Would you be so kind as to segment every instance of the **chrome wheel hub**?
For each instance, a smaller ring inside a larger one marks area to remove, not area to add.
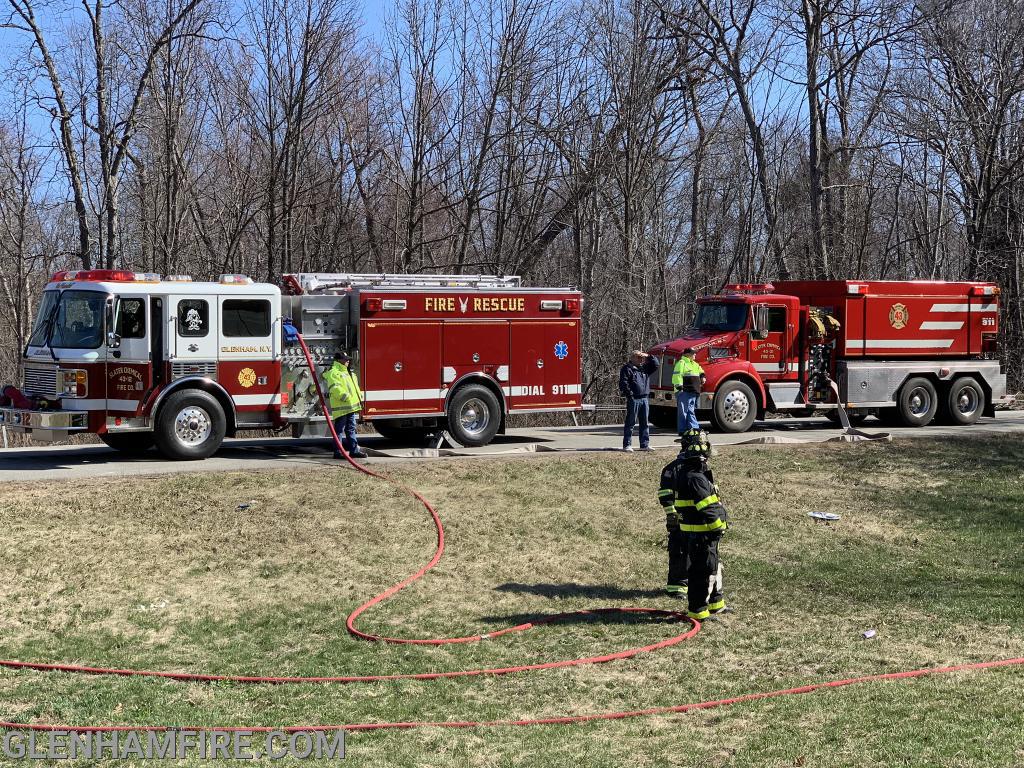
[[[972,416],[978,408],[979,404],[979,399],[975,390],[971,387],[964,387],[959,393],[957,399],[957,406],[959,413],[965,416]]]
[[[750,411],[750,402],[746,394],[738,390],[734,390],[725,395],[723,406],[723,414],[726,421],[730,423],[738,423],[743,421],[747,416]]]
[[[921,416],[925,415],[931,410],[932,400],[930,393],[926,390],[922,388],[916,388],[910,393],[908,404],[911,412],[916,416]]]
[[[459,418],[462,429],[469,435],[477,435],[484,432],[489,424],[490,420],[490,415],[489,410],[484,402],[477,398],[471,398],[462,405]]]
[[[174,427],[177,440],[183,445],[192,447],[203,444],[210,436],[212,432],[212,423],[208,413],[202,408],[198,406],[189,406],[180,410],[175,419]]]

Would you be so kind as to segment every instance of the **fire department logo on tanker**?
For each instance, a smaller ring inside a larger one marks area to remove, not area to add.
[[[896,303],[892,305],[889,314],[889,321],[892,327],[898,330],[906,327],[909,320],[909,313],[906,306],[901,303]]]
[[[239,384],[245,388],[251,388],[256,382],[256,375],[254,369],[246,367],[241,370],[238,375]]]

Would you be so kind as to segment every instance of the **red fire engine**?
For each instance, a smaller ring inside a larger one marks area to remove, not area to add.
[[[708,378],[697,407],[720,431],[743,432],[768,412],[803,416],[818,413],[836,418],[840,402],[854,421],[874,414],[908,426],[924,426],[938,416],[950,424],[974,424],[982,415],[993,416],[995,404],[1006,399],[1006,380],[996,355],[999,326],[998,287],[990,283],[919,281],[791,281],[758,285],[729,285],[720,295],[698,298],[694,324],[681,338],[655,346],[651,352],[663,357],[659,381],[651,395],[652,421],[663,426],[676,426],[675,397],[670,379],[675,362],[686,348],[692,347]]]
[[[364,416],[385,436],[411,437],[445,429],[461,445],[485,445],[504,428],[506,414],[581,410],[581,294],[570,289],[524,288],[518,277],[325,274],[284,275],[281,286],[257,283],[242,275],[223,275],[217,283],[115,270],[58,272],[46,287],[25,354],[23,403],[0,407],[0,424],[47,442],[76,433],[95,433],[112,448],[134,453],[156,445],[167,458],[205,458],[217,450],[224,437],[244,431],[291,428],[294,436],[326,433],[312,377],[330,365],[335,352],[347,351],[353,358],[365,396]],[[289,340],[291,327],[303,334],[319,371],[311,372],[297,344]]]

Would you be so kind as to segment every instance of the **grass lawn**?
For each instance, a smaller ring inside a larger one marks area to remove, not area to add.
[[[346,686],[197,684],[0,670],[0,719],[75,724],[282,725],[381,721],[531,718],[679,704],[866,674],[1024,656],[1024,446],[1018,440],[977,440],[722,450],[714,465],[734,526],[722,543],[727,598],[737,611],[679,646],[610,664],[495,677]],[[677,625],[608,617],[557,624],[483,643],[440,647],[389,646],[352,640],[344,619],[358,604],[420,567],[433,550],[434,529],[421,506],[378,482],[341,468],[332,472],[189,474],[162,478],[0,486],[0,658],[232,674],[334,675],[432,671],[534,663],[604,653],[653,642],[681,631]],[[656,500],[658,473],[667,453],[404,464],[390,471],[435,501],[448,533],[448,553],[430,576],[363,616],[361,629],[410,638],[486,632],[546,614],[604,606],[682,607],[660,593],[665,574],[664,521]],[[350,733],[348,760],[364,766],[1024,766],[1024,668],[1015,667],[896,682],[881,682],[694,713],[569,726]],[[840,513],[842,521],[826,525],[806,517],[811,509]]]

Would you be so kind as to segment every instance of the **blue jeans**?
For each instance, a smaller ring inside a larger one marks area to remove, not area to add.
[[[623,433],[623,448],[631,447],[632,441],[632,430],[639,418],[640,442],[641,448],[649,447],[649,402],[647,398],[637,398],[627,397],[626,406],[626,414]]]
[[[334,420],[334,427],[340,438],[345,451],[351,454],[359,451],[356,435],[357,412],[353,412],[339,417]]]
[[[677,408],[677,423],[678,433],[681,434],[690,429],[700,429],[699,423],[696,417],[696,406],[698,397],[698,393],[686,392],[681,390],[676,392]]]

